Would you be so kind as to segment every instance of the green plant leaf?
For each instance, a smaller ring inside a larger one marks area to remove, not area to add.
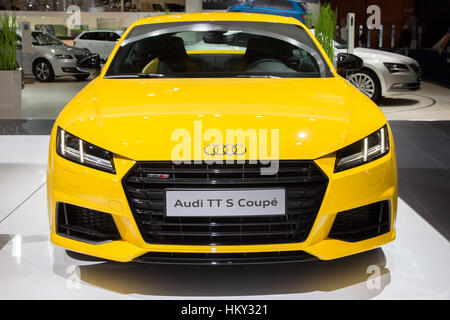
[[[323,4],[324,3],[319,3],[320,10],[318,15],[312,16],[312,20],[314,24],[315,30],[315,35],[317,39],[327,54],[331,61],[333,61],[334,55],[334,41],[337,23],[337,9],[333,9],[329,3]]]
[[[9,70],[16,70],[17,68],[16,60],[17,40],[17,36],[16,17],[14,16],[10,18],[7,14],[3,14],[5,15],[0,16],[0,70],[6,71]]]

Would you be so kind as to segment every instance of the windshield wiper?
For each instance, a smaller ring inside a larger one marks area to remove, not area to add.
[[[121,78],[161,78],[166,77],[166,75],[157,73],[139,73],[137,74],[121,74],[111,75],[107,75],[104,77],[108,79]]]
[[[139,73],[135,74],[126,74],[106,75],[105,77],[106,79],[123,78],[168,78],[175,77],[170,74],[152,73]],[[283,78],[279,76],[269,75],[253,75],[237,74],[239,75],[234,75],[230,77],[243,78],[271,78],[278,79]],[[200,73],[193,76],[190,76],[190,74],[178,74],[177,77],[184,78],[201,78],[208,77],[205,75]]]
[[[116,75],[107,75],[103,78],[107,79],[122,78],[137,78],[139,77],[135,74],[120,74]]]
[[[137,76],[141,78],[163,78],[167,76],[165,74],[157,73],[138,73]]]
[[[280,78],[282,77],[270,75],[244,75],[240,74],[242,75],[236,75],[237,78]]]

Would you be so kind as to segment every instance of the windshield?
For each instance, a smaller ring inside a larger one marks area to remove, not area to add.
[[[32,35],[32,44],[35,45],[45,46],[52,45],[64,45],[63,42],[47,33],[37,32],[33,32]]]
[[[331,77],[332,73],[318,49],[305,31],[299,26],[288,24],[280,24],[257,22],[223,21],[219,22],[182,22],[140,25],[132,29],[122,43],[106,73],[105,78],[148,77],[288,77],[310,78]]]

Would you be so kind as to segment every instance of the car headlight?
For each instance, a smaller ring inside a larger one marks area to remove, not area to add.
[[[58,59],[72,59],[74,58],[70,55],[64,54],[55,54],[55,57]]]
[[[407,65],[403,64],[393,63],[384,63],[384,64],[391,74],[392,73],[400,72],[404,71],[408,71],[408,69]]]
[[[113,157],[111,152],[101,148],[82,140],[60,128],[58,128],[57,139],[57,154],[66,159],[77,163],[83,165],[93,168],[111,173],[115,173],[115,169],[113,163]]]
[[[389,136],[387,126],[386,125],[372,134],[342,149],[337,152],[335,168],[334,172],[338,172],[346,170],[372,161],[379,158],[388,153],[389,149]]]

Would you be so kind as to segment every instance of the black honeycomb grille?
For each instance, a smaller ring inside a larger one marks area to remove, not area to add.
[[[303,242],[307,238],[317,215],[328,183],[328,177],[311,161],[280,161],[278,173],[273,175],[260,175],[261,164],[189,164],[175,165],[171,162],[138,162],[122,180],[129,204],[139,229],[145,241],[149,243],[170,244],[220,245],[259,244]],[[222,217],[168,217],[165,213],[165,193],[167,189],[229,189],[281,188],[286,189],[286,215]],[[166,174],[170,177],[166,179],[154,178],[158,174]]]

